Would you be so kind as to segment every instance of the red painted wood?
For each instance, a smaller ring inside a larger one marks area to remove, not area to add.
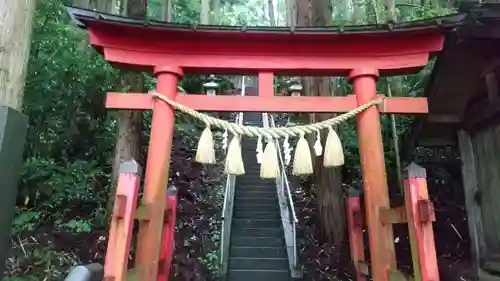
[[[360,196],[349,196],[346,200],[347,219],[348,227],[349,239],[350,247],[351,259],[355,266],[356,270],[356,281],[366,281],[367,279],[365,275],[361,273],[359,266],[359,262],[365,262],[364,247],[362,222],[359,221],[359,217],[362,216],[361,209]]]
[[[285,75],[302,75],[347,76],[350,70],[365,67],[377,68],[384,74],[408,74],[425,65],[430,54],[441,50],[443,45],[443,36],[441,31],[434,29],[406,32],[340,35],[324,34],[247,34],[239,32],[201,32],[162,30],[143,27],[119,25],[89,20],[88,27],[91,43],[102,52],[108,61],[138,67],[153,68],[158,65],[172,65],[177,66],[190,73],[207,73],[234,74],[251,73],[256,74],[261,71],[270,71]]]
[[[180,103],[193,109],[200,111],[241,111],[246,112],[250,111],[265,112],[330,112],[337,113],[350,111],[358,106],[354,95],[350,95],[342,97],[317,97],[303,96],[299,97],[279,96],[270,97],[252,96],[223,96],[225,95],[214,96],[187,94],[179,93],[176,98],[176,102]],[[421,114],[428,113],[428,107],[427,98],[423,97],[414,98],[400,97],[392,97],[385,100],[384,105],[380,106],[380,113],[404,113]],[[126,94],[114,93],[108,93],[106,103],[106,107],[112,109],[127,109],[148,110],[152,109],[153,103],[153,99],[150,95],[135,93]]]
[[[274,74],[270,72],[260,72],[258,76],[258,93],[260,97],[268,97],[266,98],[272,97],[275,95],[274,90]]]
[[[115,204],[117,204],[115,210],[121,210],[118,215],[112,217],[109,231],[109,235],[104,267],[104,278],[111,278],[115,281],[125,281],[131,244],[135,214],[137,205],[140,181],[140,175],[133,173],[120,173],[118,180]]]
[[[160,101],[156,101],[153,106],[153,111],[149,147],[147,158],[145,181],[142,202],[151,209],[149,220],[145,221],[140,221],[139,228],[136,256],[136,267],[140,268],[139,275],[139,280],[144,281],[155,281],[158,275],[158,267],[160,256],[164,212],[165,208],[166,188],[167,185],[174,127],[174,110],[167,104]],[[165,69],[166,72],[161,72],[157,73],[157,90],[165,94],[168,98],[175,99],[177,89],[178,73],[172,73],[172,69]]]
[[[379,69],[383,75],[402,75],[414,73],[427,64],[430,55],[426,52],[414,54],[386,56],[375,56],[367,55],[363,58],[356,54],[343,56],[319,56],[313,57],[306,55],[284,55],[279,56],[255,55],[226,55],[194,54],[162,54],[128,50],[106,48],[103,54],[106,60],[144,70],[152,69],[156,64],[164,64],[169,63],[181,67],[186,73],[197,74],[242,75],[255,75],[260,71],[268,71],[283,76],[347,76],[351,69],[368,66]]]
[[[164,262],[160,265],[164,268],[160,268],[158,276],[157,281],[168,281],[169,279],[172,260],[174,248],[174,232],[175,228],[176,218],[178,199],[177,194],[172,194],[167,196],[166,202],[165,215],[162,238],[162,246],[160,255],[160,259]]]
[[[378,281],[388,281],[387,270],[392,268],[396,268],[396,264],[392,230],[392,226],[383,224],[379,210],[390,207],[387,181],[386,177],[384,153],[381,133],[380,114],[377,108],[372,107],[357,115],[357,129],[359,140],[360,158],[365,198],[365,212],[369,241],[373,280]],[[362,69],[354,72],[352,78],[354,91],[359,105],[365,104],[376,97],[376,79],[377,71],[374,69]]]
[[[437,265],[437,261],[432,223],[432,221],[422,222],[419,209],[419,200],[429,200],[427,186],[427,182],[425,177],[415,177],[406,179],[403,181],[405,196],[405,204],[407,212],[409,232],[415,278],[421,278],[415,280],[430,281],[439,281],[439,274]]]

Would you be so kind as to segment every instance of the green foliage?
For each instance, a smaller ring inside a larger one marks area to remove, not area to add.
[[[39,0],[37,4],[25,92],[24,111],[30,118],[24,166],[21,176],[18,194],[18,203],[12,229],[13,237],[26,237],[14,247],[13,255],[8,262],[8,280],[63,280],[67,270],[80,261],[78,256],[71,250],[56,249],[48,237],[53,233],[60,235],[75,235],[92,232],[105,227],[105,206],[108,196],[109,175],[115,140],[115,123],[112,117],[107,115],[103,106],[105,92],[112,88],[118,88],[120,72],[109,65],[88,45],[86,32],[77,28],[69,23],[68,17],[59,0]]]
[[[30,117],[30,128],[28,138],[27,156],[49,157],[57,161],[96,155],[98,160],[107,161],[112,151],[114,132],[113,124],[107,117],[103,107],[104,95],[105,91],[115,86],[119,72],[113,69],[93,50],[88,45],[85,32],[69,24],[65,11],[56,0],[44,0],[39,2],[34,28],[25,94],[24,110]],[[100,138],[88,138],[91,134]],[[103,146],[102,142],[109,144]]]
[[[22,216],[21,222],[30,218],[35,218],[38,223],[48,222],[55,222],[55,227],[61,230],[71,228],[76,222],[72,219],[75,215],[85,217],[100,222],[104,219],[102,212],[102,204],[107,198],[103,191],[97,191],[98,179],[106,179],[101,176],[102,171],[91,162],[82,160],[76,160],[75,162],[62,165],[53,160],[47,160],[33,157],[26,160],[21,178],[20,191],[20,195],[23,200],[24,205],[21,210],[26,210],[29,214],[33,214],[26,217]],[[88,213],[75,214],[74,206],[78,206],[85,209],[94,210]],[[15,231],[32,230],[33,229],[15,229]],[[65,222],[66,219],[71,221]],[[89,221],[87,224],[94,222]],[[80,230],[85,228],[79,227]]]
[[[72,267],[79,263],[79,260],[75,253],[57,251],[54,247],[49,245],[47,246],[41,245],[35,241],[19,241],[19,243],[15,245],[15,250],[21,252],[17,259],[10,258],[7,262],[7,268],[10,272],[10,276],[6,277],[4,281],[28,281],[51,280],[63,280],[66,276]],[[22,268],[28,266],[30,273],[22,271]]]
[[[25,231],[28,232],[35,230],[38,225],[38,223],[40,219],[41,213],[37,211],[22,210],[24,211],[17,210],[16,214],[18,214],[15,218],[12,225],[12,230],[13,234],[19,234]]]
[[[56,220],[55,223],[58,227],[58,228],[69,232],[80,233],[90,233],[92,230],[92,224],[87,220],[70,220],[66,222],[62,222],[61,220]]]
[[[210,240],[214,245],[215,250],[210,251],[206,252],[202,257],[199,258],[200,262],[205,265],[213,277],[217,276],[221,272],[219,267],[220,263],[220,253],[221,231],[221,220],[210,220],[208,228],[210,232],[208,236]],[[223,196],[222,198],[218,198],[218,200],[214,200],[214,202],[219,202],[221,205],[223,202]],[[223,192],[224,188],[220,187],[217,191]],[[221,181],[224,183],[226,181]]]
[[[212,276],[218,276],[219,272],[219,266],[220,262],[219,257],[220,255],[219,250],[215,250],[207,253],[203,256],[200,260],[207,268],[210,272]]]
[[[15,276],[7,277],[3,280],[6,281],[36,281],[40,280],[35,276],[30,275],[26,276]]]

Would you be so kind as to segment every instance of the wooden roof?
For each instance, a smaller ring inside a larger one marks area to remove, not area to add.
[[[164,64],[175,64],[189,74],[221,74],[236,75],[255,74],[259,72],[272,72],[276,75],[295,76],[347,76],[352,69],[363,67],[372,67],[378,69],[381,75],[391,75],[410,74],[418,71],[427,63],[429,56],[441,51],[443,44],[443,35],[448,30],[464,24],[466,18],[465,14],[459,14],[413,22],[393,24],[356,26],[294,27],[261,27],[193,25],[134,19],[87,10],[68,7],[68,11],[75,23],[89,31],[91,44],[104,55],[105,59],[118,66],[147,71]]]
[[[176,23],[144,19],[136,19],[90,10],[66,6],[68,13],[73,21],[79,26],[85,29],[95,21],[120,25],[122,29],[128,26],[146,27],[150,30],[174,32],[183,36],[193,36],[199,39],[210,37],[217,37],[221,39],[234,40],[239,37],[262,38],[276,40],[284,39],[293,40],[297,40],[326,37],[331,38],[334,36],[391,36],[403,33],[410,34],[427,33],[434,30],[440,30],[453,28],[465,24],[466,20],[466,14],[460,13],[411,22],[364,25],[349,25],[339,26],[331,25],[327,26],[305,27],[282,27],[260,26],[235,26],[188,24]]]
[[[489,107],[484,104],[487,97],[486,74],[498,72],[500,64],[500,4],[484,4],[470,8],[467,12],[471,20],[458,28],[447,36],[443,51],[438,56],[425,93],[428,98],[430,115],[424,117],[420,117],[413,123],[413,127],[404,145],[407,154],[411,153],[412,149],[418,145],[429,146],[454,145],[456,141],[456,130],[463,128],[467,130],[476,131],[485,126],[494,116],[496,112],[489,112]]]

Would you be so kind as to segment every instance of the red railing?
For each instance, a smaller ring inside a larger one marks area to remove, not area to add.
[[[439,281],[439,278],[432,223],[435,219],[433,204],[429,199],[425,169],[415,164],[410,164],[404,171],[404,178],[403,182],[404,190],[404,205],[393,208],[382,208],[378,210],[383,224],[387,224],[407,223],[408,226],[413,266],[413,276],[406,276],[395,268],[387,268],[387,276],[386,280],[393,281],[407,280],[430,281]],[[346,201],[347,217],[350,243],[351,249],[351,258],[355,268],[358,281],[365,281],[370,273],[369,267],[364,258],[363,225],[363,215],[361,211],[360,195],[349,191],[349,195]]]
[[[137,274],[143,270],[147,270],[150,268],[137,267],[132,270],[128,270],[128,263],[130,254],[133,232],[134,221],[137,219],[143,222],[148,222],[154,213],[149,205],[145,204],[138,205],[138,198],[141,176],[141,167],[133,160],[124,162],[120,166],[120,171],[115,198],[115,202],[110,226],[107,251],[105,260],[104,273],[104,281],[125,281],[130,275]],[[156,267],[158,272],[157,281],[167,281],[169,277],[174,247],[174,234],[177,204],[177,193],[175,187],[171,187],[167,191],[165,207],[164,221],[161,240],[161,253],[159,263],[150,267]]]

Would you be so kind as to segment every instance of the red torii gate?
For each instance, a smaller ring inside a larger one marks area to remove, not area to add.
[[[399,26],[386,30],[353,27],[342,30],[338,28],[220,28],[199,26],[195,28],[182,25],[150,22],[148,27],[139,21],[77,9],[69,8],[74,20],[88,29],[91,44],[111,63],[138,70],[152,71],[157,78],[157,91],[172,100],[198,111],[324,112],[346,112],[377,98],[376,81],[380,75],[414,74],[427,64],[430,55],[443,49],[444,30],[434,21]],[[110,109],[153,110],[143,198],[135,218],[140,219],[135,269],[140,281],[167,280],[173,247],[173,223],[163,216],[176,208],[176,199],[165,200],[174,125],[174,110],[169,104],[142,93],[108,93],[106,107]],[[383,214],[389,212],[387,216],[400,214],[399,210],[390,210],[379,113],[422,114],[429,112],[426,98],[393,97],[385,99],[382,105],[370,108],[357,116],[357,125],[365,196],[366,222],[368,228],[373,280],[378,281],[389,281],[388,272],[396,269],[392,225],[403,220],[388,220]],[[192,74],[257,74],[259,79],[259,96],[214,96],[185,94],[177,92],[177,84],[185,72]],[[348,76],[353,83],[354,94],[343,97],[289,97],[275,96],[273,82],[274,75]],[[408,218],[412,228],[425,227],[425,245],[419,245],[417,254],[426,256],[419,268],[430,267],[432,271],[422,275],[422,280],[437,281],[436,260],[433,241],[428,241],[433,229],[430,224],[415,223]],[[113,220],[134,220],[131,216],[125,216],[125,204],[133,204],[133,194],[128,199],[121,193]],[[123,281],[124,276],[116,271],[126,270],[126,263],[119,266],[106,264],[106,276],[108,280]],[[129,246],[110,242],[107,255],[129,252]],[[130,238],[131,228],[127,226],[115,231]],[[162,228],[164,232],[163,250],[160,257]],[[419,212],[420,205],[411,207],[409,212]],[[135,184],[129,190],[138,190]],[[350,226],[356,224],[350,217]]]

